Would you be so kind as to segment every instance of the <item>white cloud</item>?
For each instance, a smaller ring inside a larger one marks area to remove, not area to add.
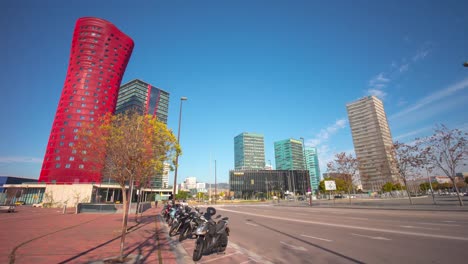
[[[409,64],[404,64],[399,67],[399,72],[401,73],[407,71],[409,68]]]
[[[335,134],[338,130],[343,128],[347,125],[347,120],[344,118],[337,120],[334,124],[326,128],[321,130],[315,137],[316,138],[309,139],[306,141],[306,145],[309,146],[318,146],[323,143],[327,141],[331,135]]]
[[[425,47],[423,48],[418,51],[417,52],[413,57],[412,60],[415,62],[425,58],[429,53],[430,52],[429,48]]]
[[[425,127],[418,129],[402,134],[395,137],[394,136],[394,140],[398,140],[412,136],[417,135],[423,132],[430,130],[432,127],[428,126],[430,127]]]
[[[370,95],[376,96],[377,97],[381,99],[384,99],[386,97],[387,93],[384,92],[384,91],[376,89],[369,89],[368,91],[367,89],[367,94]]]
[[[373,87],[377,85],[384,85],[384,86],[391,80],[388,78],[384,77],[384,73],[380,73],[377,75],[369,81],[369,86]]]
[[[402,106],[406,105],[407,103],[408,102],[402,99],[401,99],[397,102],[397,106],[401,107]]]
[[[461,90],[468,88],[468,77],[466,79],[451,85],[443,89],[429,95],[421,99],[413,105],[408,107],[405,109],[391,116],[390,119],[399,118],[397,117],[405,116],[410,113],[422,108],[430,104],[440,100],[449,96]]]
[[[42,163],[43,161],[43,159],[35,157],[19,156],[9,156],[1,157],[0,155],[0,163]]]

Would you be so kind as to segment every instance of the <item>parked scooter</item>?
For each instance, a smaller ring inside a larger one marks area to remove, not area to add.
[[[182,241],[187,238],[192,238],[196,230],[203,222],[203,220],[201,220],[201,216],[198,208],[195,208],[195,211],[189,213],[189,217],[185,219],[185,221],[182,225],[180,229],[179,241],[181,242]]]
[[[195,235],[197,236],[195,249],[194,250],[192,260],[197,261],[201,259],[203,254],[209,254],[213,252],[220,253],[225,251],[228,244],[228,238],[230,230],[228,226],[228,217],[225,217],[217,221],[217,222],[211,218],[216,214],[216,210],[212,207],[208,207],[206,212],[201,218],[203,222],[196,230]],[[215,218],[217,219],[221,218],[221,215],[219,215]]]

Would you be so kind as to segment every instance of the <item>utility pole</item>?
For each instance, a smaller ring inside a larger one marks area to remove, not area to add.
[[[215,159],[215,204],[217,203],[216,199],[217,201],[217,164]]]

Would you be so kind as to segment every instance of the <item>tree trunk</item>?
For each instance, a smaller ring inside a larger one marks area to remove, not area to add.
[[[124,248],[126,235],[127,231],[128,215],[129,208],[129,204],[127,200],[127,195],[126,191],[125,186],[122,187],[123,205],[124,203],[122,230],[121,236],[120,251],[120,261],[122,261],[123,263],[124,257]],[[133,186],[133,180],[131,180],[130,183],[130,191]]]
[[[452,177],[450,177],[454,187],[456,191],[457,197],[459,201],[459,205],[462,206],[464,205],[457,186],[454,180],[455,179],[452,175]]]
[[[413,205],[412,198],[411,200],[411,195],[409,191],[409,189],[405,178],[404,181],[404,182],[407,194],[411,205]]]
[[[351,198],[351,194],[350,196],[351,191],[351,187],[348,187],[348,193],[349,203],[350,205],[352,203]]]

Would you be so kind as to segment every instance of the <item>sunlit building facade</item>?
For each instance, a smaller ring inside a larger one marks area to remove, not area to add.
[[[122,113],[131,109],[135,110],[139,113],[144,114],[148,114],[156,116],[158,120],[166,124],[167,125],[169,101],[169,93],[143,81],[138,79],[135,79],[121,86],[119,92],[116,108],[116,114]]]
[[[235,169],[265,169],[265,155],[264,140],[264,136],[260,134],[250,133],[245,132],[240,134],[234,138]]]
[[[248,199],[262,197],[268,198],[274,196],[282,198],[289,194],[304,195],[307,193],[310,188],[310,184],[308,171],[304,170],[231,170],[229,174],[229,183],[231,194],[232,192],[235,198]]]
[[[92,159],[85,159],[77,155],[75,148],[80,141],[78,133],[83,127],[88,127],[92,124],[96,124],[100,117],[108,113],[114,113],[120,84],[134,46],[133,40],[108,21],[99,18],[85,17],[77,20],[73,35],[67,74],[53,123],[39,179],[40,182],[53,183],[81,183],[100,182],[102,164],[95,164]]]
[[[276,170],[305,170],[304,162],[304,158],[303,145],[301,140],[291,139],[288,139],[280,141],[274,142],[275,156]]]
[[[304,149],[305,154],[306,168],[309,172],[310,180],[312,189],[314,192],[318,190],[320,181],[320,170],[318,157],[317,148],[313,147],[305,147],[305,151]]]
[[[363,187],[365,191],[379,191],[384,184],[388,182],[397,183],[401,182],[397,170],[395,161],[393,160],[392,149],[393,143],[382,101],[374,96],[367,96],[347,105],[347,110],[356,156],[359,160],[359,171]]]

